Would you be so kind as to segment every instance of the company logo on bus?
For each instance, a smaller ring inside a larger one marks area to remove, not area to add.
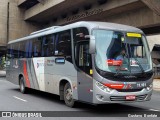
[[[53,62],[54,64],[55,60],[44,60],[46,61],[42,60],[37,60],[37,67],[36,65],[37,68],[42,67],[49,66],[53,66]]]

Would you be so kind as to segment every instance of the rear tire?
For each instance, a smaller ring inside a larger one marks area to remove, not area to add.
[[[20,92],[24,94],[28,93],[27,92],[27,88],[25,86],[24,82],[24,78],[22,77],[21,76],[19,84],[20,88]]]
[[[74,107],[75,103],[75,102],[73,98],[73,93],[71,87],[69,83],[66,83],[64,87],[64,100],[66,105],[70,107]]]

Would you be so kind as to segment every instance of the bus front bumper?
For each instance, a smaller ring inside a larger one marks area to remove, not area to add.
[[[115,89],[113,89],[109,92],[104,91],[98,87],[98,86],[94,84],[93,100],[93,103],[96,104],[114,103],[125,103],[136,102],[149,101],[151,98],[152,93],[153,89],[152,88],[149,90],[148,90],[145,88],[142,89],[142,90],[134,92],[120,92]],[[127,96],[135,97],[135,99],[127,99]]]

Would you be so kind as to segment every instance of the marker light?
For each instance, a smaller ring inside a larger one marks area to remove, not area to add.
[[[139,37],[139,39],[142,35],[138,33],[127,33],[127,36],[130,37]]]

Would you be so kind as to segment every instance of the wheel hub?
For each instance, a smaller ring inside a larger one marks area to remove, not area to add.
[[[23,83],[21,82],[20,88],[21,86],[21,91],[25,90],[24,89]]]
[[[71,99],[72,101],[72,90],[71,89],[67,89],[66,92],[66,99],[70,101]]]

